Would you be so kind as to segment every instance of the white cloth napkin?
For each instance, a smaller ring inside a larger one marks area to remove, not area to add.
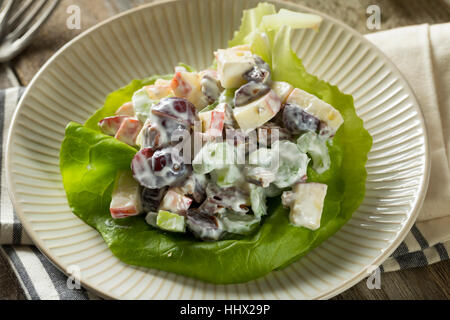
[[[417,220],[416,226],[430,246],[441,243],[449,249],[450,245],[450,116],[450,23],[431,25],[426,24],[401,28],[365,35],[368,39],[382,50],[398,67],[414,90],[424,116],[430,143],[431,171],[428,191],[422,208]],[[411,237],[407,237],[405,241],[410,248],[420,248]]]
[[[381,267],[384,272],[414,267],[422,266],[449,259],[450,245],[450,202],[449,155],[450,94],[448,86],[450,82],[450,24],[432,26],[424,25],[403,28],[367,35],[368,39],[383,50],[401,70],[415,91],[424,114],[430,138],[432,162],[432,167],[429,191],[418,221],[392,256],[385,261]],[[0,228],[0,252],[5,255],[18,279],[28,299],[96,299],[96,297],[83,289],[79,290],[70,290],[67,285],[67,277],[53,266],[34,246],[30,246],[31,241],[24,231],[14,212],[6,190],[4,166],[4,156],[0,158],[2,163],[1,177]],[[0,150],[0,157],[6,143],[6,136],[17,101],[22,92],[18,87],[0,91],[0,137],[3,141],[3,146]]]

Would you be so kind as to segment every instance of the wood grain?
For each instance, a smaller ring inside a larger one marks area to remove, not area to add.
[[[5,258],[4,258],[0,252],[0,300],[21,300],[26,298],[15,275]]]
[[[16,71],[20,81],[23,85],[27,85],[40,68],[57,50],[70,40],[97,23],[111,16],[116,13],[111,7],[108,1],[76,0],[63,0],[50,20],[40,29],[36,38],[33,42],[22,54],[12,61],[12,66]],[[71,30],[65,26],[69,15],[66,10],[72,5],[78,5],[81,11],[81,29],[75,29]]]
[[[93,25],[115,14],[155,0],[63,0],[60,6],[50,20],[39,32],[34,42],[18,57],[11,62],[9,71],[4,65],[0,70],[0,89],[16,85],[11,77],[14,72],[17,76],[17,80],[23,85],[27,85],[44,63],[51,57],[53,53],[70,40]],[[373,32],[366,27],[366,8],[370,5],[378,5],[381,9],[381,31],[402,26],[425,23],[442,23],[450,21],[450,8],[444,0],[294,0],[289,2],[299,3],[323,12],[339,19],[363,34]],[[384,274],[381,277],[381,289],[368,290],[365,280],[333,299],[347,299],[450,299],[449,282],[450,261],[446,261],[426,267]],[[4,258],[0,257],[0,299],[24,299],[25,297],[13,273]],[[82,28],[78,30],[69,30],[66,26],[66,21],[69,16],[66,9],[71,5],[78,5],[81,11],[81,20]]]
[[[450,278],[449,274],[450,264],[449,260],[429,266],[405,270],[397,272],[385,273],[381,275],[381,289],[367,289],[366,279],[362,281],[355,286],[334,298],[337,300],[353,300],[366,299],[377,300],[381,299],[398,300],[428,300],[435,299],[446,300],[450,299]]]

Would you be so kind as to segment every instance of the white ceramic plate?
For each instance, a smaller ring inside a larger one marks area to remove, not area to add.
[[[7,161],[7,181],[15,208],[28,233],[39,248],[59,268],[66,273],[70,265],[81,267],[81,281],[85,287],[104,297],[128,299],[266,299],[308,299],[329,298],[350,287],[368,275],[368,267],[382,263],[404,238],[414,221],[425,194],[429,168],[427,139],[422,116],[416,100],[407,83],[386,57],[359,34],[338,21],[326,16],[319,32],[304,30],[296,32],[292,40],[293,48],[302,59],[309,72],[336,85],[343,91],[353,95],[357,111],[374,140],[367,164],[368,177],[365,200],[349,222],[336,234],[306,256],[282,271],[274,272],[256,281],[237,285],[213,285],[170,273],[125,265],[113,256],[99,234],[75,216],[68,206],[59,171],[59,150],[66,124],[70,121],[84,122],[102,104],[107,94],[126,84],[132,79],[171,72],[180,60],[201,69],[211,64],[213,49],[224,47],[240,23],[242,10],[257,5],[257,0],[190,0],[153,4],[121,14],[91,29],[64,46],[40,71],[29,86],[16,112],[8,140]],[[286,3],[277,3],[278,7],[307,12],[308,8]]]

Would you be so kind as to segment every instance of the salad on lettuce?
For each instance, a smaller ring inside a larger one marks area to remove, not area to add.
[[[236,283],[249,281],[286,266],[305,254],[335,232],[349,219],[364,197],[366,172],[364,167],[372,141],[355,112],[352,97],[307,73],[300,60],[290,48],[291,30],[297,28],[318,28],[322,19],[315,15],[298,13],[282,9],[277,13],[273,5],[261,3],[256,8],[244,11],[242,24],[227,48],[214,51],[214,65],[199,72],[184,64],[175,67],[174,74],[138,80],[108,96],[104,106],[84,124],[69,123],[61,149],[60,166],[69,203],[74,213],[100,232],[113,253],[126,263],[174,272],[215,283]]]

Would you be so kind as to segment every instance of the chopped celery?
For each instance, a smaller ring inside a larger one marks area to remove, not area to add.
[[[218,186],[224,188],[232,186],[238,184],[244,180],[243,175],[241,171],[238,166],[234,165],[230,165],[221,169],[215,169],[215,170],[211,172],[211,176]]]
[[[181,62],[177,64],[179,65],[177,66],[182,67],[186,69],[186,71],[191,72],[196,72],[195,68],[194,68],[191,66]]]
[[[159,210],[156,222],[158,227],[164,230],[174,232],[185,232],[186,228],[185,217],[168,211],[163,210]]]
[[[222,223],[223,230],[229,233],[244,235],[248,234],[255,230],[259,226],[260,222],[260,218],[252,215],[243,214],[245,215],[240,214],[225,212],[227,213],[220,214],[220,219]]]
[[[306,154],[301,152],[296,144],[286,140],[281,141],[276,141],[272,147],[273,161],[278,161],[279,165],[274,183],[278,188],[285,188],[290,186],[303,180],[306,176],[309,159]]]
[[[321,138],[320,136],[313,132],[309,132],[304,134],[297,140],[297,144],[299,148],[302,152],[307,153],[311,156],[312,160],[312,167],[316,172],[320,174],[326,171],[330,168],[330,158],[328,150],[325,139]]]
[[[260,26],[261,29],[266,30],[277,30],[285,26],[289,26],[294,29],[303,28],[311,28],[317,30],[319,27],[323,19],[319,15],[296,12],[284,9],[281,9],[277,14],[267,15],[263,17]]]
[[[141,122],[145,122],[148,119],[152,105],[157,103],[159,102],[151,99],[150,99],[145,88],[141,88],[140,90],[136,91],[133,95],[132,100],[135,111],[137,117]]]
[[[229,144],[225,142],[218,143],[210,142],[205,144],[195,157],[192,163],[193,167],[195,173],[200,174],[206,174],[211,172],[215,169],[221,169],[231,165],[235,164],[236,152],[234,147]]]
[[[261,217],[266,215],[267,213],[266,197],[265,193],[265,189],[261,187],[257,187],[253,189],[252,189],[250,193],[251,208],[255,216],[260,218]]]

